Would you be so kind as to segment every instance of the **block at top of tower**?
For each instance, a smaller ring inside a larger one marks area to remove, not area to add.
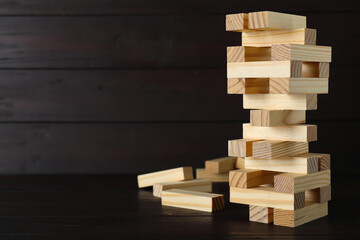
[[[248,20],[248,25],[249,29],[256,30],[265,30],[286,29],[291,29],[306,28],[306,17],[304,16],[295,15],[269,11],[262,11],[260,12],[253,12],[249,13]]]

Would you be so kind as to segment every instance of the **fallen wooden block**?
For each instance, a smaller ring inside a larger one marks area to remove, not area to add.
[[[239,169],[244,169],[245,167],[245,158],[241,157],[238,157],[236,163],[236,168]]]
[[[227,91],[228,94],[254,94],[269,93],[269,78],[228,78],[227,81],[228,86]]]
[[[193,191],[204,192],[212,192],[212,183],[210,180],[202,179],[195,179],[193,180],[181,181],[175,182],[157,183],[153,185],[153,196],[157,197],[161,197],[163,191],[173,189],[180,189]]]
[[[304,224],[311,221],[318,219],[327,215],[328,215],[328,202],[323,202],[325,203],[307,203],[305,207],[300,209],[294,210],[274,209],[274,225],[284,226],[291,227],[296,227]]]
[[[300,125],[281,126],[269,127],[263,127],[251,126],[249,123],[243,124],[243,139],[259,139],[274,140],[287,141],[306,142],[317,141],[317,125],[306,125],[308,124]]]
[[[218,174],[209,172],[204,169],[202,169],[198,168],[197,170],[196,168],[196,178],[199,179],[207,179],[212,181],[213,182],[228,182],[229,180],[229,175],[228,171],[227,173]]]
[[[306,191],[325,186],[330,185],[330,170],[325,170],[327,171],[323,171],[306,175],[293,173],[287,173],[276,175],[274,178],[274,188],[276,192],[286,193],[290,193],[292,194]]]
[[[179,189],[174,189],[170,190],[164,191],[163,190],[161,199],[162,201],[162,205],[189,209],[202,211],[211,212],[222,210],[225,206],[224,201],[224,195],[220,194],[206,193],[191,191]]]
[[[332,51],[331,47],[326,46],[310,45],[288,44],[273,44],[271,47],[271,61],[281,61],[290,60],[294,61],[315,62],[331,62],[331,51]]]
[[[243,31],[247,29],[248,29],[248,14],[246,13],[240,13],[236,14],[230,14],[226,15],[226,31],[242,32]]]
[[[272,126],[293,125],[298,124],[305,123],[306,119],[306,111],[302,110],[251,110],[250,113],[250,125],[253,126]]]
[[[192,167],[180,167],[178,168],[177,168],[166,170],[150,173],[139,175],[137,176],[138,182],[138,187],[140,188],[152,186],[156,183],[159,183],[173,181],[189,180],[193,179],[193,171]]]
[[[238,157],[243,157],[252,156],[252,152],[253,142],[257,141],[259,140],[249,139],[236,139],[234,140],[229,140],[228,143],[228,154],[229,156]]]
[[[301,28],[299,29],[273,30],[267,31],[247,31],[242,33],[242,46],[255,46],[262,47],[271,46],[274,44],[289,44],[312,45],[316,45],[316,30],[307,28]]]
[[[328,78],[270,78],[269,83],[269,90],[270,94],[328,94],[329,83]]]
[[[295,194],[281,193],[275,192],[274,188],[270,187],[258,186],[260,187],[248,188],[238,188],[230,187],[230,202],[235,203],[254,205],[273,208],[277,208],[289,210],[294,210],[302,208],[305,206],[305,192]]]
[[[254,109],[277,110],[313,110],[317,109],[317,94],[293,94],[289,95],[285,94],[243,94],[243,105],[244,109]]]
[[[272,57],[271,56],[271,47],[260,47],[240,46],[233,46],[231,47],[227,47],[227,62],[240,62],[261,61],[271,61]]]
[[[253,12],[249,13],[248,20],[248,25],[249,29],[260,30],[286,29],[291,29],[306,28],[306,17],[297,15],[281,13],[277,12],[269,11],[262,11],[260,12]]]
[[[253,146],[252,155],[255,158],[264,158],[266,159],[277,158],[285,156],[291,156],[306,153],[308,153],[309,149],[309,144],[306,142],[301,142],[283,141],[265,140],[261,140],[263,141],[259,141],[253,142]]]
[[[331,186],[329,185],[327,186],[325,186],[318,188],[306,191],[305,193],[305,197],[306,201],[316,203],[320,203],[327,202],[331,200]]]
[[[237,158],[235,157],[222,157],[224,158],[219,158],[205,161],[205,170],[210,173],[217,173],[215,174],[227,173],[231,170],[235,169],[235,166]]]
[[[274,176],[280,173],[276,172],[266,171],[262,170],[248,169],[240,169],[238,170],[234,170],[229,172],[229,186],[231,187],[244,188],[250,188],[259,186],[265,184],[273,184],[274,182]]]
[[[255,222],[265,223],[269,223],[273,222],[273,208],[263,207],[261,206],[249,205],[249,220]]]

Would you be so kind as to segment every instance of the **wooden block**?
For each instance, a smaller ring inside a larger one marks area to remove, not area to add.
[[[326,46],[310,45],[286,44],[273,44],[271,48],[271,61],[283,61],[290,60],[294,61],[315,62],[331,62],[331,51],[332,51],[331,47]]]
[[[320,62],[319,64],[318,62],[318,72],[319,70],[318,77],[321,78],[329,78],[330,74],[330,73],[329,69],[330,65],[329,63]]]
[[[219,158],[211,160],[205,161],[205,169],[207,172],[220,174],[229,172],[231,170],[235,169],[235,166],[237,158],[235,157],[222,157],[224,158]]]
[[[220,174],[211,173],[203,169],[198,168],[197,170],[196,168],[196,178],[199,179],[207,179],[212,181],[213,182],[228,182],[229,180],[229,172]]]
[[[246,13],[239,13],[237,14],[230,14],[226,15],[226,31],[242,32],[243,31],[248,29],[248,14]]]
[[[302,154],[297,156],[289,157],[284,157],[273,159],[265,159],[249,157],[245,158],[245,169],[259,169],[271,171],[282,172],[290,172],[295,173],[308,174],[318,172],[318,159],[316,156],[312,156],[308,154]]]
[[[228,78],[227,81],[228,85],[228,89],[227,93],[230,94],[254,94],[269,93],[269,78]]]
[[[308,153],[309,149],[309,144],[306,142],[299,142],[283,141],[263,140],[261,141],[253,142],[253,157],[258,158],[264,158],[266,159],[277,158],[285,156],[291,156],[306,153]]]
[[[271,46],[274,44],[289,44],[312,45],[316,45],[316,30],[307,28],[301,28],[299,29],[273,30],[269,31],[248,31],[242,33],[242,46],[256,46],[260,47]]]
[[[306,111],[300,110],[251,110],[250,113],[250,125],[253,126],[272,126],[293,125],[298,124],[305,123],[306,119]]]
[[[330,170],[325,170],[327,171],[323,171],[306,175],[302,174],[290,173],[279,174],[274,177],[274,188],[276,192],[286,193],[290,193],[292,194],[306,191],[325,186],[330,185]]]
[[[253,142],[257,141],[259,140],[249,139],[236,139],[234,140],[229,140],[228,143],[228,154],[229,156],[238,157],[243,157],[252,156],[252,150]]]
[[[302,125],[278,126],[272,127],[265,127],[251,126],[249,123],[243,124],[243,139],[257,139],[276,140],[285,141],[306,142],[317,141],[317,125],[310,125],[306,124]]]
[[[293,94],[289,95],[285,94],[243,94],[243,105],[244,109],[256,109],[279,110],[317,110],[317,94]]]
[[[138,187],[140,188],[152,186],[156,183],[159,183],[173,181],[189,180],[193,179],[193,171],[192,167],[180,167],[178,168],[177,168],[166,170],[150,173],[139,175],[137,176],[138,182]]]
[[[269,92],[272,94],[327,94],[329,86],[328,85],[328,78],[270,78],[269,85]]]
[[[263,207],[261,206],[249,205],[249,220],[255,222],[265,223],[269,223],[273,222],[273,208]]]
[[[276,172],[266,171],[261,170],[249,169],[238,169],[240,170],[236,170],[230,171],[229,176],[229,186],[231,187],[246,188],[258,187],[257,186],[265,184],[273,184],[274,182],[274,176],[280,173]]]
[[[279,193],[274,191],[274,188],[270,187],[259,186],[254,188],[238,188],[230,187],[230,202],[235,203],[254,205],[273,208],[277,208],[289,210],[294,210],[302,208],[305,206],[305,192],[295,194]]]
[[[202,179],[196,179],[192,180],[174,182],[158,183],[157,183],[153,185],[153,196],[157,197],[161,197],[162,193],[162,191],[173,189],[181,189],[193,191],[204,192],[212,192],[212,183],[210,180]]]
[[[236,168],[239,169],[244,169],[245,167],[245,158],[239,157],[238,156],[236,163]]]
[[[227,62],[241,62],[262,61],[271,61],[272,57],[271,56],[271,47],[260,47],[240,46],[230,46],[232,47],[227,47]]]
[[[321,171],[330,170],[331,165],[330,160],[330,154],[314,153],[309,153],[305,155],[311,157],[316,157],[318,160],[318,171]]]
[[[284,226],[291,227],[296,227],[304,224],[311,221],[318,219],[327,215],[328,215],[328,202],[323,202],[325,203],[307,203],[305,207],[294,211],[288,210],[278,209],[274,209],[274,225]]]
[[[249,29],[260,30],[286,29],[306,28],[306,17],[304,16],[295,15],[276,12],[268,11],[263,11],[259,12],[253,12],[249,13],[248,20],[248,25]]]
[[[178,189],[169,190],[163,191],[161,199],[162,201],[162,205],[189,209],[202,211],[211,212],[223,210],[225,206],[224,201],[224,195],[220,194],[206,193]]]
[[[305,194],[305,196],[306,202],[321,203],[326,202],[331,200],[331,186],[329,185],[327,186],[325,186],[318,188],[306,191]]]

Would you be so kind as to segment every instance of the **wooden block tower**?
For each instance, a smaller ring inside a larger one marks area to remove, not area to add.
[[[317,110],[317,94],[328,94],[329,64],[331,60],[331,47],[316,45],[316,30],[307,28],[306,23],[306,17],[267,11],[249,13],[231,14],[226,16],[226,31],[242,32],[242,46],[227,47],[227,74],[228,94],[243,94],[243,105],[245,109],[253,109],[250,113],[250,123],[243,124],[243,139],[229,140],[228,145],[228,155],[236,158],[245,168],[231,171],[229,175],[230,197],[230,203],[249,204],[249,220],[253,221],[291,227],[295,227],[327,215],[328,211],[328,202],[331,198],[330,175],[330,154],[309,153],[309,142],[317,141],[317,125],[306,124],[306,110]]]

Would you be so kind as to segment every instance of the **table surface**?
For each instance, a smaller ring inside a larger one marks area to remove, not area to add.
[[[233,204],[228,202],[228,188],[226,183],[214,183],[214,192],[225,193],[226,199],[226,210],[215,213],[211,213],[161,206],[160,199],[153,197],[151,189],[137,189],[136,175],[29,175],[27,176],[1,176],[0,199],[1,203],[0,212],[0,239],[155,239],[288,239],[334,239],[355,238],[360,236],[359,204],[360,196],[356,179],[341,177],[332,178],[332,200],[329,204],[329,216],[317,220],[294,229],[258,223],[248,222],[248,209],[246,205]]]

